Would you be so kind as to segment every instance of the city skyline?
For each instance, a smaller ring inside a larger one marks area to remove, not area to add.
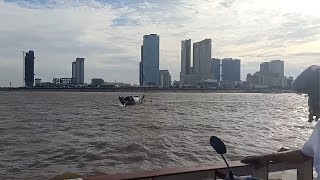
[[[295,77],[304,69],[312,64],[319,64],[320,25],[320,15],[317,9],[319,3],[315,0],[307,0],[302,2],[285,0],[280,2],[273,0],[265,2],[261,1],[252,2],[247,0],[241,1],[236,0],[214,1],[196,1],[192,2],[180,0],[174,2],[166,0],[159,2],[153,0],[132,2],[124,0],[120,3],[115,1],[61,1],[38,1],[0,0],[0,19],[2,23],[0,30],[0,86],[8,86],[10,81],[14,82],[13,86],[22,86],[23,66],[20,50],[32,50],[36,51],[35,70],[35,78],[41,78],[45,81],[49,81],[54,77],[69,77],[71,73],[70,62],[77,56],[86,57],[85,68],[85,82],[89,83],[92,78],[99,77],[109,81],[115,80],[135,84],[139,83],[139,69],[141,37],[146,34],[154,33],[160,35],[160,69],[168,69],[173,80],[178,80],[181,66],[180,59],[181,40],[191,38],[194,43],[209,38],[213,40],[212,57],[218,58],[233,57],[241,59],[241,79],[245,80],[246,74],[256,72],[261,62],[276,59],[285,60],[285,75]]]

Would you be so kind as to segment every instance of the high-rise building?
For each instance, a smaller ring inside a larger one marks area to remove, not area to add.
[[[233,82],[240,81],[241,67],[241,63],[239,59],[225,58],[223,59],[222,60],[222,81],[227,82]]]
[[[284,77],[284,61],[278,60],[273,60],[269,62],[269,72],[271,73],[275,73],[279,75],[279,77]]]
[[[260,66],[260,72],[265,73],[273,73],[278,74],[279,77],[284,77],[284,61],[278,60],[271,60],[273,61],[265,62],[261,63]]]
[[[142,62],[139,62],[139,85],[142,86],[143,86],[143,69],[142,64],[143,66]]]
[[[149,34],[151,35],[146,35],[143,37],[142,60],[142,71],[143,85],[146,86],[159,86],[159,36],[156,34]]]
[[[28,87],[33,87],[34,85],[34,61],[35,57],[34,55],[34,51],[29,51],[28,53],[27,51],[24,59],[25,75],[24,74],[25,86]]]
[[[264,62],[260,64],[260,71],[253,74],[254,75],[248,74],[247,77],[247,84],[252,87],[286,87],[291,85],[290,78],[286,78],[284,75],[284,61],[277,60],[273,60],[268,62]]]
[[[264,62],[260,64],[260,72],[269,72],[269,62]]]
[[[216,58],[212,58],[211,63],[212,63],[211,66],[211,72],[213,75],[213,79],[218,81],[219,83],[221,76],[221,60]]]
[[[143,44],[141,47],[141,62],[139,64],[139,82],[140,86],[143,86]]]
[[[193,74],[199,74],[200,72],[200,44],[198,43],[193,43]]]
[[[76,62],[72,62],[72,84],[77,84],[77,67]]]
[[[181,42],[181,75],[190,75],[191,73],[191,39],[189,39]]]
[[[76,81],[76,85],[77,84],[81,85],[84,84],[84,64],[85,58],[76,58],[75,65],[76,66],[75,71],[76,79],[75,77]],[[74,63],[73,61],[73,63],[72,66]]]
[[[189,39],[181,41],[181,65],[180,80],[180,84],[183,85],[190,85],[191,83],[192,77],[191,77],[193,72],[191,66],[191,39]]]
[[[193,70],[195,75],[199,77],[200,80],[212,79],[211,66],[211,56],[212,40],[210,39],[206,39],[199,42],[193,44]]]
[[[160,78],[159,81],[160,87],[165,88],[169,88],[171,85],[171,76],[168,70],[160,70],[159,73],[160,74],[159,77]]]

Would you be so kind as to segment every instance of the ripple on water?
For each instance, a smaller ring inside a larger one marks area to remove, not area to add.
[[[118,93],[101,93],[25,92],[0,92],[0,102],[7,102],[0,105],[0,179],[45,179],[66,171],[92,175],[103,172],[109,174],[117,172],[151,169],[221,161],[220,157],[214,153],[209,143],[210,136],[215,135],[221,137],[228,147],[228,158],[234,160],[246,156],[273,152],[283,146],[294,148],[302,146],[305,141],[310,135],[314,125],[306,123],[308,110],[305,97],[292,94],[273,95],[269,94],[234,94],[144,93],[149,101],[142,105],[129,107],[120,107],[117,101]]]

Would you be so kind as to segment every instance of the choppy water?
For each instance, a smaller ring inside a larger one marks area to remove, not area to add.
[[[111,174],[119,172],[169,167],[184,166],[221,161],[220,157],[214,153],[209,144],[209,136],[216,135],[223,139],[227,145],[228,151],[228,159],[237,160],[245,156],[274,152],[282,147],[288,147],[294,149],[301,147],[306,139],[310,136],[314,124],[307,123],[307,99],[303,96],[292,94],[221,94],[181,93],[146,93],[147,103],[138,106],[124,107],[119,106],[117,98],[118,93],[24,92],[0,92],[0,179],[45,179],[63,172],[73,172],[87,175],[103,173]]]

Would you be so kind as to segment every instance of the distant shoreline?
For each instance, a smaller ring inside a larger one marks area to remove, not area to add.
[[[291,90],[277,90],[255,89],[194,89],[172,88],[166,89],[152,88],[0,88],[0,91],[24,91],[28,92],[32,91],[37,92],[152,92],[157,93],[161,92],[182,93],[268,93],[272,94],[285,93],[295,93]]]

